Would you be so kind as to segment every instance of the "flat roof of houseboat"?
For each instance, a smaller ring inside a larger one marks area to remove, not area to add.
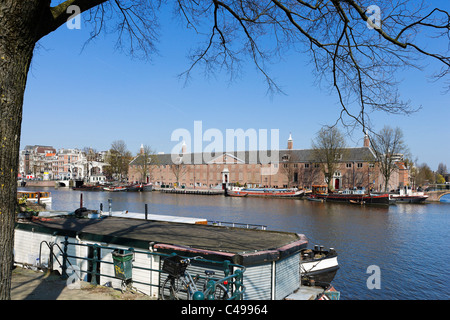
[[[294,253],[306,247],[308,242],[305,236],[297,233],[215,226],[150,220],[129,219],[114,217],[107,217],[100,219],[57,218],[53,219],[35,219],[31,221],[21,221],[16,224],[16,228],[61,236],[78,237],[82,240],[123,245],[136,248],[148,249],[151,244],[155,250],[164,252],[174,251],[207,256],[212,259],[227,260],[231,259],[235,263],[246,265],[278,260]]]

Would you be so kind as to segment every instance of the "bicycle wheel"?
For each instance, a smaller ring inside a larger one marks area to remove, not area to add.
[[[176,278],[172,276],[169,276],[164,282],[162,286],[161,287],[160,296],[162,300],[177,300],[186,299],[187,291],[187,286],[185,280],[182,278]]]
[[[230,293],[224,285],[220,284],[216,284],[213,296],[214,301],[215,300],[226,300],[230,298],[231,297]],[[210,292],[206,292],[207,290],[206,288],[205,293],[205,298],[208,299],[209,293]]]

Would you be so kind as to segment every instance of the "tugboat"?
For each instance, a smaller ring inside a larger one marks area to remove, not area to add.
[[[403,203],[423,203],[428,197],[428,195],[425,195],[424,192],[414,192],[409,188],[406,187],[404,188],[399,189],[399,193],[393,194],[390,195],[392,200],[396,202]]]
[[[319,286],[325,288],[329,287],[335,276],[339,268],[337,257],[337,253],[332,247],[328,250],[323,250],[324,247],[315,245],[313,249],[306,249],[301,252],[301,263],[300,267],[301,273],[301,279],[302,285],[311,286]]]

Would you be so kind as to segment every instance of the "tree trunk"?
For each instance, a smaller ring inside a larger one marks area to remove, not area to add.
[[[22,112],[23,101],[28,72],[35,44],[38,38],[37,31],[44,6],[50,4],[45,1],[28,1],[2,0],[0,4],[0,225],[0,300],[10,299],[11,277],[13,258],[15,212],[17,200],[17,182]]]

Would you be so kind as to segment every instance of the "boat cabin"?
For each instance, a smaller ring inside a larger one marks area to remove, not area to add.
[[[312,194],[326,194],[328,191],[328,186],[326,185],[312,185]]]

